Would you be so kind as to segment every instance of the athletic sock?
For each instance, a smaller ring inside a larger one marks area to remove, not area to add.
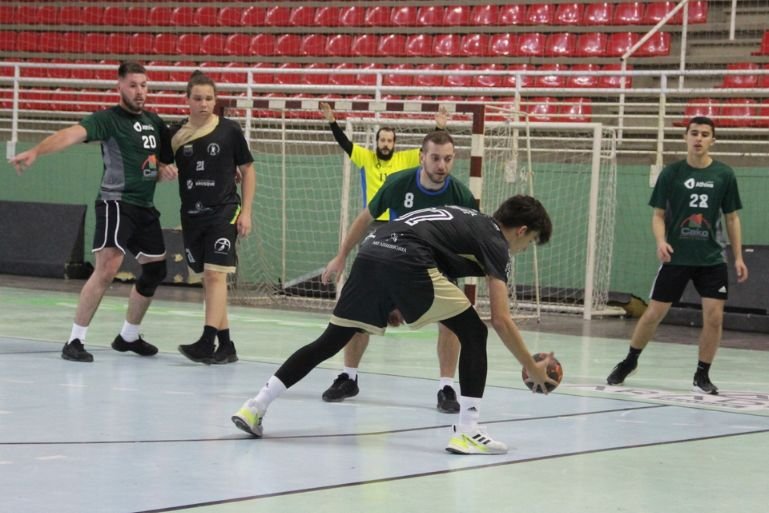
[[[357,373],[357,368],[345,367],[343,369],[343,373],[346,373],[350,379],[354,381],[357,377],[358,371]]]
[[[201,335],[200,340],[204,342],[213,346],[218,331],[214,326],[205,325],[203,330],[203,334]]]
[[[441,377],[440,379],[439,386],[438,390],[441,390],[446,386],[453,388],[454,382],[454,381],[453,377]]]
[[[638,349],[631,347],[630,348],[625,360],[631,363],[637,363],[639,357],[642,351],[642,349]]]
[[[462,432],[471,432],[478,427],[479,413],[481,398],[468,397],[464,396],[460,396],[458,401],[460,405],[458,424],[457,429]]]
[[[124,324],[121,330],[120,335],[124,341],[129,342],[133,342],[139,339],[139,335],[140,325],[136,324],[132,324],[127,321],[124,321]]]
[[[286,391],[286,387],[280,379],[275,376],[271,376],[259,392],[252,400],[252,401],[261,413],[265,412],[271,403]]]
[[[221,330],[217,331],[217,336],[219,343],[220,346],[225,345],[227,345],[231,343],[230,336],[230,332],[229,328]]]
[[[73,322],[71,333],[68,342],[71,342],[72,340],[79,339],[83,343],[85,342],[86,334],[87,334],[88,326],[81,326]]]
[[[701,375],[708,376],[709,374],[709,370],[711,366],[711,363],[707,363],[702,361],[698,361],[696,373]]]

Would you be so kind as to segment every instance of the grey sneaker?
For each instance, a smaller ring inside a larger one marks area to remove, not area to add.
[[[460,406],[457,400],[456,393],[452,387],[447,385],[437,392],[437,409],[443,413],[458,413],[460,409]]]
[[[93,355],[86,351],[82,343],[79,339],[74,339],[63,346],[61,355],[63,359],[71,361],[84,362],[93,362]]]

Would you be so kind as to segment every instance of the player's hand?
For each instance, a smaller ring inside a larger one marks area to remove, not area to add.
[[[445,129],[449,118],[449,113],[445,105],[440,105],[438,111],[435,116],[435,122],[437,127],[441,129]]]
[[[328,284],[334,276],[339,277],[344,270],[346,259],[345,257],[338,255],[328,263],[321,276],[321,282],[324,284]]]
[[[164,164],[160,163],[158,170],[158,182],[171,181],[178,179],[178,171],[177,167],[173,164]]]
[[[25,170],[31,166],[35,161],[37,157],[37,153],[32,150],[28,150],[19,154],[14,157],[8,159],[9,163],[15,168],[17,175],[21,176]]]
[[[401,325],[404,321],[403,317],[401,313],[397,308],[389,313],[388,318],[388,326],[397,327]]]
[[[735,270],[738,283],[741,283],[747,280],[748,276],[748,270],[743,260],[739,260],[734,262]]]
[[[325,102],[320,102],[319,106],[322,113],[327,122],[331,123],[335,121],[334,113],[329,103]]]
[[[237,222],[237,229],[239,237],[245,237],[249,235],[252,229],[252,218],[250,212],[246,213],[242,211],[238,217]]]
[[[657,245],[657,255],[659,262],[666,263],[671,261],[671,256],[674,252],[673,248],[666,242]]]
[[[548,394],[550,390],[544,385],[549,384],[556,388],[559,383],[551,378],[547,374],[547,368],[554,357],[554,353],[549,353],[545,359],[535,363],[533,367],[527,367],[526,371],[529,377],[529,381],[533,382],[532,393],[539,393]]]

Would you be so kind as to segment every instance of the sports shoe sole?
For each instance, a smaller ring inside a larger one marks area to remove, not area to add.
[[[442,405],[438,403],[436,407],[439,412],[449,414],[454,414],[459,412],[460,408],[458,404],[454,405],[449,406],[451,407],[441,406]]]
[[[703,389],[696,385],[692,385],[692,391],[707,395],[719,395],[718,389],[717,389],[713,391],[707,391]]]
[[[217,359],[215,356],[210,363],[220,365],[225,364],[234,363],[238,361],[238,359],[237,355],[228,355],[226,358],[222,359]]]
[[[606,383],[610,386],[616,386],[623,385],[625,380],[631,376],[633,376],[637,371],[637,367],[630,372],[629,372],[627,376],[623,379],[623,381],[616,383],[609,383],[608,378]]]
[[[262,438],[262,432],[258,433],[253,431],[248,423],[243,419],[236,415],[234,415],[230,418],[237,428],[257,438]]]
[[[85,363],[88,363],[93,362],[93,357],[80,359],[68,355],[64,353],[61,354],[62,359],[64,359],[70,361]]]
[[[509,451],[507,449],[503,450],[491,449],[484,451],[475,449],[471,446],[465,449],[452,445],[453,440],[451,440],[445,450],[450,453],[454,454],[463,455],[494,455],[505,454]]]
[[[215,363],[213,356],[209,357],[201,358],[196,357],[190,354],[185,351],[182,346],[178,346],[177,348],[180,353],[184,356],[191,361],[198,363],[202,363],[208,365]]]

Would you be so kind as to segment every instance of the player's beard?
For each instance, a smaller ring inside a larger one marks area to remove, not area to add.
[[[382,151],[379,147],[377,147],[376,152],[377,158],[382,161],[389,161],[392,157],[394,153],[394,150],[390,150],[389,153],[385,154]]]
[[[142,112],[143,108],[146,98],[142,98],[141,104],[139,104],[134,100],[129,99],[126,95],[121,92],[121,99],[123,104],[130,112],[138,114]]]

